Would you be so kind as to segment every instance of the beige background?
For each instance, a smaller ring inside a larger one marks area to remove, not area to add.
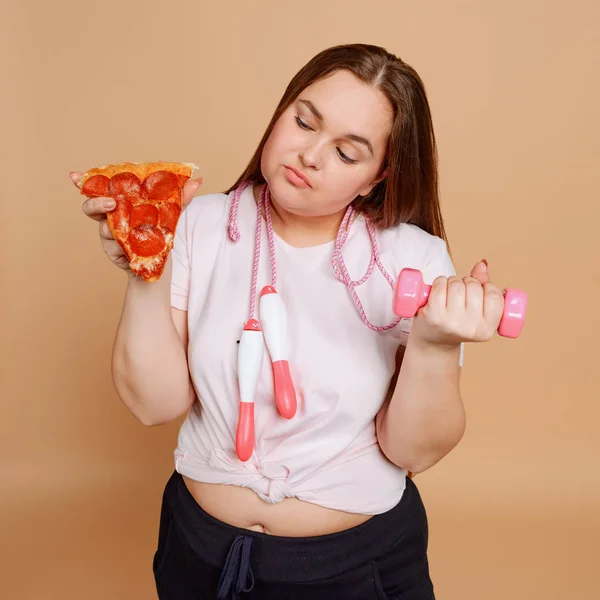
[[[121,160],[183,160],[201,164],[207,194],[230,186],[245,165],[290,77],[317,51],[337,43],[360,41],[383,45],[416,67],[427,85],[439,142],[443,207],[457,270],[463,274],[476,260],[486,257],[496,284],[527,289],[531,307],[521,340],[495,339],[488,344],[467,347],[463,386],[469,426],[461,445],[440,464],[417,478],[429,512],[431,568],[439,600],[600,598],[596,569],[600,534],[599,404],[600,390],[598,353],[600,272],[597,236],[600,84],[599,4],[594,1],[376,1],[231,2],[85,1],[23,2],[4,0],[0,5],[2,179],[1,226],[2,334],[0,448],[0,562],[2,597],[10,600],[131,599],[155,598],[150,564],[156,543],[160,495],[170,471],[179,422],[151,430],[138,424],[120,404],[110,384],[110,353],[126,279],[102,254],[95,224],[80,212],[81,200],[67,173]]]

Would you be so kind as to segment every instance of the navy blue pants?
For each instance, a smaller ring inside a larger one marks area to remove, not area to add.
[[[428,529],[426,513],[419,493],[413,481],[407,478],[407,487],[400,502],[393,509],[351,529],[329,535],[302,538],[275,536],[238,528],[219,521],[204,511],[193,498],[180,475],[175,472],[169,480],[164,491],[160,520],[159,538],[153,566],[159,600],[434,600],[434,595],[427,558]]]

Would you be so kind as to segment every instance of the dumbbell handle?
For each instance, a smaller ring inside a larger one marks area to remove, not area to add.
[[[410,318],[414,317],[418,310],[427,303],[432,286],[423,282],[422,273],[416,269],[406,268],[401,271],[395,290],[393,310],[399,317]],[[514,288],[507,288],[503,291],[504,299],[504,310],[497,333],[503,337],[516,338],[520,335],[524,322],[527,305],[527,296],[525,292]]]

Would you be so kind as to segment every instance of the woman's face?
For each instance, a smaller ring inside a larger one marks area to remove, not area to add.
[[[380,172],[393,119],[392,108],[385,95],[378,89],[363,83],[348,71],[343,70],[309,85],[279,118],[264,147],[261,162],[262,173],[269,186],[273,199],[279,207],[290,213],[304,217],[314,217],[331,215],[341,212],[359,195],[366,195],[385,175]]]

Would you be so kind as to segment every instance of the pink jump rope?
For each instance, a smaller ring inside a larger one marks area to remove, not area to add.
[[[253,453],[255,440],[254,413],[254,396],[262,368],[265,344],[269,352],[273,372],[275,400],[280,414],[290,420],[296,413],[297,401],[288,361],[287,332],[287,313],[282,300],[276,290],[276,271],[275,248],[270,208],[270,196],[267,184],[262,187],[257,207],[254,254],[248,318],[243,328],[238,351],[238,380],[240,392],[239,416],[236,437],[236,453],[241,461],[247,461]],[[342,249],[347,239],[355,210],[349,206],[342,221],[336,239],[332,263],[333,270],[339,280],[347,286],[364,323],[374,331],[383,331],[395,327],[401,319],[414,317],[419,309],[427,303],[432,285],[424,284],[421,272],[411,268],[404,268],[401,272],[396,283],[382,265],[374,228],[367,217],[365,221],[372,245],[371,259],[366,274],[359,280],[354,281],[350,277],[342,257]],[[375,326],[369,322],[355,289],[366,281],[376,265],[393,289],[393,309],[398,318],[391,324],[384,326]],[[517,338],[522,331],[527,305],[527,296],[525,292],[508,287],[504,292],[504,310],[498,329],[499,336]],[[260,321],[255,315],[263,207],[265,215],[271,262],[271,284],[261,290],[259,303]],[[237,211],[241,194],[253,182],[244,182],[235,190],[230,209],[228,228],[230,237],[235,243],[240,236],[236,223]]]

